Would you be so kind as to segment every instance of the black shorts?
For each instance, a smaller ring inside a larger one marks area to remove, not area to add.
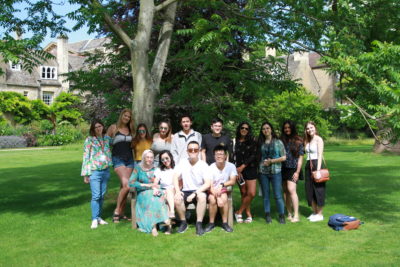
[[[197,195],[193,198],[192,202],[188,202],[187,199],[192,193],[196,192],[196,190],[191,190],[193,191],[183,191],[183,197],[184,203],[186,207],[190,204],[198,205],[197,204]],[[206,194],[206,199],[208,199],[208,193],[206,192],[202,192]]]
[[[258,178],[259,176],[257,172],[257,168],[253,167],[247,167],[242,171],[242,175],[245,180],[254,180]]]
[[[301,171],[300,171],[298,180],[296,182],[292,179],[293,175],[296,171],[298,169],[294,168],[282,168],[282,172],[281,170],[282,176],[282,181],[289,181],[293,182],[297,184],[299,180],[304,180],[303,173],[302,169]]]

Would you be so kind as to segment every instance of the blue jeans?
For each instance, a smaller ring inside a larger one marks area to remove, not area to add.
[[[102,207],[103,201],[107,188],[107,184],[109,180],[110,176],[110,172],[108,167],[107,169],[103,170],[99,170],[93,171],[91,176],[90,177],[90,186],[92,195],[91,204],[92,220],[94,220],[100,218],[100,215]]]
[[[278,213],[280,214],[284,214],[284,204],[282,192],[282,178],[281,173],[276,173],[278,174],[260,174],[260,182],[263,195],[264,208],[265,212],[266,213],[270,213],[270,183],[272,183],[272,187],[277,207]]]

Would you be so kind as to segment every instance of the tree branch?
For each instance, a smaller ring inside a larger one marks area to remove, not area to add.
[[[118,24],[114,23],[112,19],[109,14],[102,10],[100,10],[104,8],[98,0],[91,0],[92,5],[94,9],[100,11],[101,16],[102,15],[105,22],[110,28],[123,42],[131,51],[134,47],[134,42],[125,32]]]
[[[168,0],[164,1],[164,2],[160,4],[155,7],[155,11],[157,12],[165,8],[171,4],[178,1],[179,0]]]

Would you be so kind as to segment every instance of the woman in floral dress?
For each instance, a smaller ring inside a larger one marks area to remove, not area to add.
[[[136,188],[137,192],[136,217],[139,230],[147,233],[151,232],[153,236],[158,236],[157,227],[157,223],[164,223],[170,226],[170,221],[168,217],[168,210],[165,201],[165,197],[158,184],[158,178],[157,180],[154,174],[155,170],[154,164],[154,153],[150,150],[145,150],[142,155],[142,160],[140,164],[136,165],[130,178],[129,185]]]

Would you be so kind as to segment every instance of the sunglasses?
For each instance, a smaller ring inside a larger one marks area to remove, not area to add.
[[[165,158],[161,158],[161,162],[166,162],[170,160],[170,158],[168,157],[163,157]]]
[[[159,127],[160,130],[168,130],[168,127]]]
[[[146,130],[138,130],[138,133],[146,133]]]
[[[195,153],[199,152],[199,149],[198,148],[194,149],[196,148],[191,148],[186,150],[190,153]]]
[[[242,127],[239,129],[248,131],[250,129],[247,127]]]

